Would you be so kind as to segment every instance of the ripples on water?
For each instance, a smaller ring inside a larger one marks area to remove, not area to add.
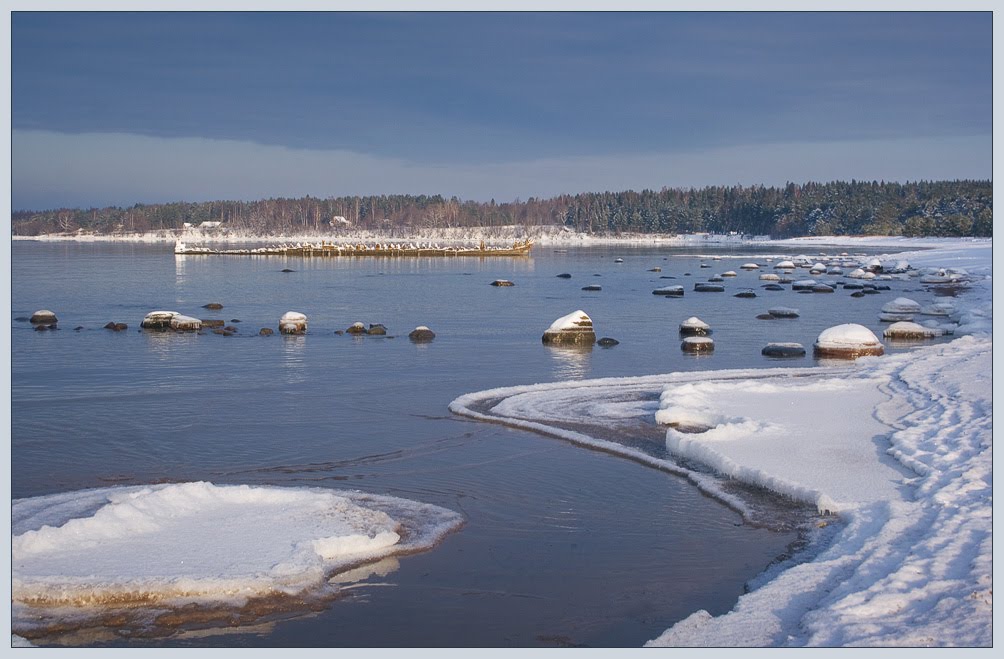
[[[640,645],[698,608],[720,613],[731,607],[743,586],[796,538],[742,525],[737,515],[679,478],[535,434],[450,416],[446,406],[460,394],[519,384],[705,369],[812,366],[811,343],[822,329],[843,322],[861,322],[879,333],[878,309],[897,294],[928,304],[934,296],[912,282],[888,282],[894,291],[852,300],[845,291],[827,295],[764,292],[752,300],[731,297],[736,290],[759,287],[756,271],[725,282],[728,293],[693,293],[693,282],[753,259],[710,261],[661,249],[537,249],[530,259],[321,259],[174,257],[165,246],[41,244],[12,244],[12,319],[48,307],[60,317],[58,332],[33,332],[27,322],[12,320],[12,494],[16,498],[106,485],[195,480],[362,489],[431,503],[464,513],[468,525],[430,553],[402,558],[399,568],[357,583],[327,609],[248,629],[246,639],[194,630],[156,643],[204,645],[439,646]],[[540,336],[553,320],[577,309],[590,313],[599,335],[619,339],[620,346],[568,351],[541,345]],[[144,314],[157,308],[239,323],[237,336],[139,332]],[[716,351],[699,357],[681,353],[677,325],[695,314],[713,326]],[[615,441],[666,451],[658,427],[609,424],[603,431]],[[309,334],[301,337],[256,336],[290,309],[308,314]],[[810,357],[781,362],[758,354],[766,341],[798,341],[809,348]],[[356,321],[386,324],[389,337],[335,335]],[[778,305],[800,308],[799,320],[757,321],[754,316]],[[416,325],[429,325],[438,335],[431,344],[414,345],[406,337]],[[652,289],[674,283],[685,285],[685,298],[653,296]],[[119,334],[101,328],[109,320],[130,324]],[[510,289],[488,285],[499,277],[516,282]],[[581,291],[588,282],[603,284],[600,292]],[[219,312],[201,308],[210,301],[225,305]],[[126,643],[114,634],[95,643]],[[624,405],[653,405],[643,397]]]

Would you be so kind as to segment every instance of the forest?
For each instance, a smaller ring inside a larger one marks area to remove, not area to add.
[[[185,223],[219,222],[229,231],[258,235],[335,234],[356,230],[383,231],[401,235],[429,228],[564,226],[579,232],[602,235],[629,233],[683,234],[704,232],[767,235],[776,238],[817,235],[961,236],[992,237],[992,181],[985,180],[926,181],[902,183],[854,180],[847,182],[788,184],[783,187],[747,186],[711,186],[698,188],[587,193],[495,203],[447,198],[440,195],[400,195],[282,198],[247,201],[182,202],[82,209],[19,210],[12,212],[12,234],[24,236],[85,231],[96,233],[142,232],[184,228]]]

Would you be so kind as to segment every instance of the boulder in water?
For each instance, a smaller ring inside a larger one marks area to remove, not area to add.
[[[419,343],[431,341],[436,337],[435,333],[429,328],[425,326],[417,326],[409,335],[409,339],[413,342]]]
[[[198,331],[202,329],[202,322],[200,319],[180,314],[171,317],[170,324],[171,329],[178,331]]]
[[[596,339],[591,318],[583,310],[578,310],[554,321],[542,336],[542,343],[553,345],[592,345]]]
[[[303,313],[291,311],[287,311],[280,319],[279,324],[279,330],[281,334],[290,335],[297,335],[306,333],[307,329],[307,318]]]
[[[786,342],[773,342],[767,344],[760,353],[764,356],[782,358],[803,357],[806,353],[805,348],[800,343]]]
[[[140,326],[144,329],[150,329],[165,330],[171,328],[171,321],[175,316],[180,315],[177,311],[152,311],[145,316]]]
[[[38,325],[38,324],[45,325],[53,325],[59,321],[53,311],[43,309],[34,312],[30,318],[30,323]]]
[[[681,323],[679,327],[679,334],[682,336],[705,336],[712,333],[711,327],[706,323],[697,317],[690,317]]]
[[[862,356],[879,355],[884,354],[884,347],[871,330],[859,324],[848,323],[829,328],[820,333],[814,346],[814,352],[817,357],[834,357],[852,359]]]
[[[714,342],[710,337],[704,336],[688,336],[681,342],[681,350],[685,352],[694,353],[707,353],[714,351]]]

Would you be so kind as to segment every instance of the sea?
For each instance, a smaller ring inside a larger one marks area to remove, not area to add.
[[[937,295],[914,281],[878,281],[890,289],[856,298],[838,285],[832,294],[764,290],[758,276],[782,258],[797,255],[788,247],[755,244],[714,247],[535,247],[529,257],[383,257],[177,256],[164,244],[16,241],[11,244],[11,497],[15,499],[100,487],[193,481],[365,491],[434,504],[462,513],[465,525],[428,552],[389,559],[346,580],[334,600],[229,621],[140,629],[101,624],[32,638],[41,645],[252,647],[639,647],[698,609],[722,615],[764,570],[798,551],[800,534],[788,525],[754,524],[679,476],[552,437],[452,415],[447,406],[461,394],[514,385],[690,371],[813,366],[812,343],[824,328],[858,322],[881,336],[880,307],[900,295],[928,305]],[[619,344],[579,351],[549,347],[540,338],[553,321],[579,309],[591,316],[598,337],[615,338]],[[152,310],[170,310],[238,328],[232,335],[145,331],[139,323]],[[694,315],[712,326],[715,350],[705,355],[682,352],[678,324]],[[799,342],[808,349],[805,357],[781,360],[760,355],[767,342]],[[278,335],[278,319],[289,310],[307,315],[309,331],[303,336]],[[57,314],[58,330],[36,332],[26,318],[42,308]],[[355,322],[385,325],[386,336],[356,336],[343,332]],[[729,271],[722,293],[694,292],[694,284]],[[798,309],[798,319],[759,320],[756,316],[778,306]],[[413,343],[407,334],[423,324],[437,334],[430,343]],[[814,261],[846,253],[849,248],[813,246]],[[846,278],[798,270],[792,278],[844,282]],[[682,284],[684,297],[653,295],[654,288]],[[781,518],[798,504],[776,497],[770,502]],[[108,322],[126,323],[124,332],[103,328]],[[762,264],[758,272],[739,268],[749,262]],[[734,297],[751,289],[755,298]]]

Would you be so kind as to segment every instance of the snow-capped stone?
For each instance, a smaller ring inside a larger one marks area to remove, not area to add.
[[[795,263],[790,260],[785,260],[779,262],[773,266],[776,269],[795,269]]]
[[[415,343],[432,341],[435,337],[435,333],[431,329],[426,326],[417,326],[409,335],[409,339]]]
[[[820,333],[814,346],[814,352],[817,357],[830,357],[853,358],[869,355],[881,355],[884,351],[883,345],[871,330],[859,324],[848,323],[829,328]]]
[[[658,295],[679,297],[684,295],[684,287],[681,285],[674,285],[672,286],[661,287],[652,291],[653,295]]]
[[[740,269],[747,270],[755,270],[759,269],[759,265],[755,263],[746,263],[742,265],[741,264]]]
[[[696,317],[690,317],[681,323],[679,327],[679,333],[683,336],[702,336],[710,334],[712,330],[708,324]]]
[[[921,307],[919,303],[909,298],[903,297],[899,297],[885,304],[881,309],[882,312],[889,313],[911,314],[921,312]]]
[[[769,309],[768,312],[772,317],[779,318],[799,318],[799,313],[798,309],[783,307],[775,307]]]
[[[30,323],[35,324],[40,324],[49,325],[57,323],[58,320],[53,311],[43,309],[34,312],[30,318]]]
[[[307,316],[300,312],[288,311],[280,318],[279,325],[279,331],[283,334],[302,334],[306,332],[307,328]]]
[[[706,336],[688,336],[681,342],[681,350],[692,353],[705,352],[712,352],[714,349],[714,341],[710,338]]]
[[[140,326],[145,329],[169,329],[171,326],[171,320],[176,316],[181,315],[177,311],[159,311],[151,311],[145,316]]]
[[[792,287],[792,291],[805,290],[813,290],[811,289],[819,283],[812,279],[807,279],[805,280],[800,280],[793,282]]]
[[[170,328],[177,331],[197,331],[202,329],[202,322],[200,319],[180,314],[175,314],[170,320]]]
[[[759,276],[759,280],[764,281],[771,281],[775,282],[780,280],[779,275],[772,273],[764,273]]]
[[[546,344],[562,345],[566,344],[581,345],[592,345],[596,339],[591,318],[581,309],[555,320],[542,336],[542,342]]]
[[[901,321],[893,324],[886,328],[883,333],[884,337],[898,339],[921,339],[932,338],[943,335],[945,333],[943,329],[925,327],[916,323],[905,321]]]

